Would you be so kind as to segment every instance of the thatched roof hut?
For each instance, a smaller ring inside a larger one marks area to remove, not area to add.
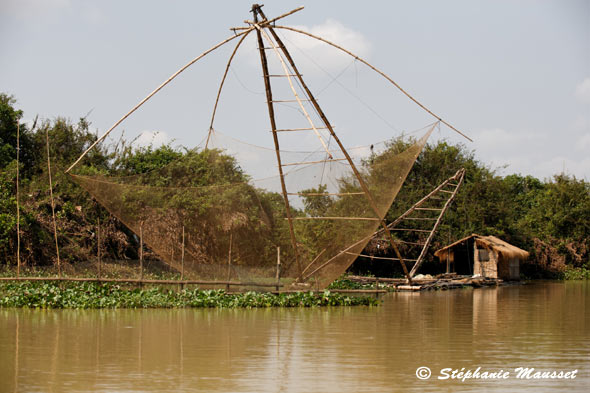
[[[482,236],[477,234],[473,234],[436,251],[434,255],[439,258],[439,262],[452,264],[456,272],[460,274],[470,274],[493,278],[499,278],[509,280],[518,280],[520,275],[519,270],[520,261],[528,259],[529,253],[494,236]]]

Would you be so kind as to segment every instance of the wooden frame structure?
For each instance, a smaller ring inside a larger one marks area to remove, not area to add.
[[[396,239],[395,242],[408,244],[416,246],[422,246],[419,256],[415,259],[405,259],[409,262],[414,262],[414,265],[409,273],[410,279],[405,279],[410,283],[424,259],[444,215],[455,198],[457,193],[463,182],[465,174],[465,169],[460,169],[454,175],[443,182],[387,226],[390,231],[399,231],[428,233],[427,239],[423,243],[417,242],[409,242]],[[405,220],[434,221],[433,227],[429,229],[405,228],[398,228],[396,227]],[[359,253],[353,253],[348,251],[366,239],[366,238],[353,244],[342,252],[359,257],[365,257],[373,259],[393,261],[401,261],[398,257],[394,258],[388,257],[380,257]],[[437,218],[429,217],[412,217],[413,214],[420,211],[433,212],[438,212]],[[444,200],[445,202],[441,208],[428,207],[424,207],[426,203],[433,200]],[[305,276],[306,279],[310,277],[316,272],[328,265],[332,261],[330,260]],[[382,228],[369,236],[372,238],[382,235],[384,231]],[[444,198],[439,197],[440,193],[448,197]],[[453,190],[448,190],[449,186]]]
[[[380,233],[385,233],[394,252],[403,269],[408,281],[411,282],[413,272],[409,271],[394,239],[391,228],[380,215],[375,199],[346,149],[334,131],[333,127],[304,80],[288,50],[277,33],[275,29],[286,29],[322,41],[344,52],[363,63],[390,82],[417,105],[435,118],[469,140],[464,134],[427,108],[408,93],[384,73],[353,53],[325,39],[301,30],[284,26],[277,26],[275,22],[304,8],[300,7],[269,20],[262,10],[262,5],[254,4],[251,9],[253,20],[244,21],[248,26],[231,28],[234,35],[220,42],[204,52],[179,69],[112,125],[104,134],[88,147],[66,171],[67,174],[83,159],[86,154],[102,141],[121,123],[181,73],[205,56],[238,37],[239,39],[228,60],[221,81],[213,109],[206,144],[206,149],[213,130],[215,117],[221,93],[232,62],[240,46],[252,31],[256,31],[256,35],[263,74],[268,112],[278,167],[281,189],[288,223],[290,239],[299,275],[296,281],[304,281],[327,264],[323,265],[307,275],[301,263],[294,226],[294,219],[303,219],[293,217],[290,209],[289,198],[293,193],[288,192],[284,178],[283,167],[295,164],[282,162],[278,133],[282,131],[307,130],[313,131],[319,139],[329,159],[333,159],[318,129],[327,130],[345,158],[359,184],[367,203],[376,216],[368,219],[380,221]],[[275,77],[287,78],[295,99],[288,102],[297,102],[309,123],[310,128],[292,129],[278,129],[276,124],[274,104],[285,100],[274,100],[271,80]],[[272,50],[276,55],[285,74],[270,74],[266,50]],[[314,123],[302,104],[304,102],[310,102],[322,124]],[[299,85],[304,97],[300,97],[294,86],[293,79]],[[308,219],[332,219],[335,217],[311,217]],[[336,217],[340,219],[360,219],[357,217]],[[231,251],[228,264],[231,264]],[[184,276],[184,265],[182,275]]]

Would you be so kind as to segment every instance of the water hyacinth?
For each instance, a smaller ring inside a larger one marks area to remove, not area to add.
[[[379,301],[369,296],[348,296],[326,290],[318,293],[308,292],[283,293],[279,294],[251,292],[229,294],[222,290],[185,289],[178,291],[155,287],[146,289],[126,287],[110,283],[80,282],[73,283],[29,282],[0,282],[0,307],[51,308],[83,308],[87,309],[110,308],[182,308],[186,307],[203,308],[247,308],[345,306],[365,305],[370,306],[378,305]]]

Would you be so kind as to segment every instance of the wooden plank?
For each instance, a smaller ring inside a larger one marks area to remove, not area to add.
[[[329,289],[328,291],[332,293],[353,294],[383,294],[388,292],[382,289],[378,290],[364,289]],[[282,291],[271,291],[271,293],[276,294],[301,293],[301,292],[317,294],[321,294],[325,291],[319,291],[297,290],[284,290]]]
[[[397,287],[396,285],[396,290],[403,291],[419,291],[423,289],[423,287],[422,286],[412,285],[398,285]]]

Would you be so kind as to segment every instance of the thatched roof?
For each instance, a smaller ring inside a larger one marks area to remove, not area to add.
[[[456,246],[463,243],[469,239],[473,238],[479,248],[484,248],[491,249],[499,253],[503,258],[512,258],[527,259],[530,253],[506,242],[494,236],[483,236],[476,234],[472,234],[449,245],[441,249],[437,250],[434,254],[441,261],[445,259],[449,251]]]

